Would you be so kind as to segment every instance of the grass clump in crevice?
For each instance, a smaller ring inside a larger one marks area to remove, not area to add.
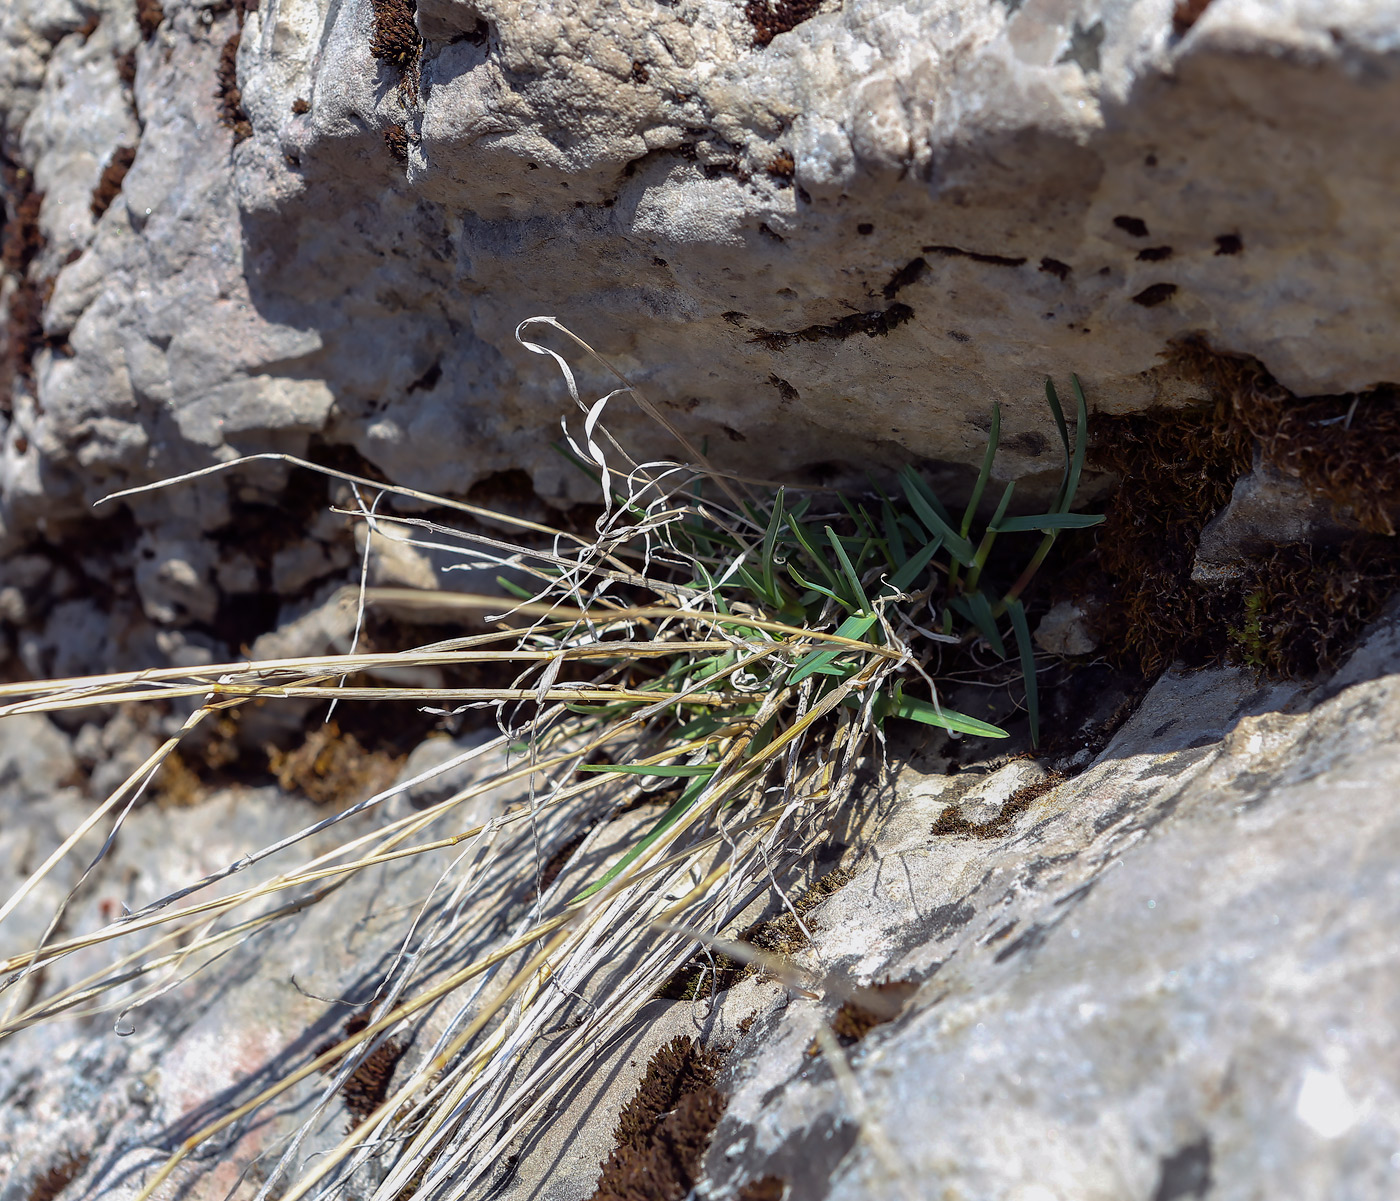
[[[66,1015],[130,1014],[235,946],[326,900],[359,874],[421,855],[444,864],[438,884],[411,904],[402,949],[380,979],[365,1021],[245,1102],[222,1107],[143,1182],[142,1201],[202,1146],[304,1082],[319,1089],[309,1115],[269,1168],[265,1187],[292,1201],[338,1189],[379,1162],[371,1198],[462,1196],[592,1065],[596,1050],[637,1015],[696,945],[695,932],[721,932],[794,856],[812,856],[829,840],[828,819],[851,791],[863,756],[891,718],[918,721],[963,737],[1003,737],[1005,731],[941,704],[936,661],[943,648],[978,646],[1021,665],[1032,732],[1038,724],[1034,663],[1023,596],[1060,533],[1099,520],[1071,512],[1087,446],[1087,405],[1076,380],[1073,436],[1051,385],[1046,392],[1065,452],[1061,487],[1046,513],[1013,516],[1010,484],[983,518],[1001,424],[994,409],[986,454],[968,505],[954,514],[913,469],[864,498],[792,493],[726,475],[677,434],[688,462],[636,463],[606,432],[606,406],[624,392],[663,425],[663,417],[632,384],[585,404],[565,357],[524,335],[535,323],[556,329],[606,370],[607,364],[555,322],[540,318],[517,331],[526,349],[553,357],[584,420],[566,435],[569,456],[597,479],[602,505],[592,531],[569,530],[306,463],[343,487],[342,511],[374,532],[391,527],[416,546],[457,551],[464,566],[497,568],[510,598],[360,587],[361,616],[383,602],[487,618],[485,630],[413,648],[143,671],[0,687],[1,715],[142,702],[187,706],[188,720],[2,905],[3,921],[90,829],[115,834],[166,758],[206,723],[218,726],[247,704],[326,699],[336,708],[382,702],[492,715],[501,732],[413,779],[398,782],[97,929],[59,933],[61,912],[37,945],[0,963],[0,980],[9,989],[69,957],[98,952],[96,965],[48,994],[15,1001],[0,1019],[0,1036]],[[666,810],[609,864],[591,856],[599,815],[623,811],[657,784],[675,789]],[[299,1158],[318,1114],[363,1072],[357,1124],[334,1149]],[[431,778],[469,764],[480,774],[442,800],[391,818],[386,803]],[[289,783],[328,779],[335,765],[314,742],[304,759],[283,761]],[[513,788],[521,798],[497,818],[466,818],[478,797]],[[430,1013],[449,1003],[457,1014],[435,1040],[413,1037]],[[444,682],[427,687],[402,682],[405,668],[433,668]],[[391,511],[392,496],[432,506],[432,517]],[[270,860],[277,872],[240,888],[239,873]],[[423,1047],[387,1071],[383,1047]],[[482,678],[483,665],[518,673],[507,685]],[[342,839],[298,863],[299,847]]]

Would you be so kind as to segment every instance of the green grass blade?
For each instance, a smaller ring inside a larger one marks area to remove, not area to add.
[[[965,597],[968,612],[974,625],[991,646],[994,652],[1004,659],[1007,653],[993,616],[990,603],[986,595],[979,591],[971,593]]]
[[[942,538],[936,538],[926,544],[911,557],[905,560],[903,564],[888,581],[888,587],[899,593],[907,591],[928,565],[934,555],[942,545]]]
[[[861,614],[871,611],[871,605],[861,585],[859,576],[841,541],[829,525],[825,529],[828,539],[836,553],[854,602],[849,606]]]
[[[810,592],[833,600],[845,608],[850,608],[848,600],[839,594],[813,582],[807,580],[799,573],[795,567],[789,564],[788,570],[798,584]]]
[[[929,533],[941,538],[952,556],[963,566],[971,567],[975,552],[970,542],[957,533],[935,510],[919,485],[924,482],[908,467],[900,476],[909,501],[916,514],[925,525]]]
[[[951,525],[951,518],[947,510],[942,504],[933,488],[916,472],[911,468],[906,468],[910,481],[925,500],[943,520],[947,524]]]
[[[801,522],[797,521],[790,515],[788,526],[800,546],[812,563],[824,577],[828,588],[834,592],[840,589],[841,580],[828,564],[824,555],[819,553]],[[793,570],[789,564],[789,572]]]
[[[898,519],[890,502],[886,499],[882,504],[882,515],[887,551],[892,565],[897,571],[906,563],[908,558],[905,544]]]
[[[1030,724],[1032,747],[1039,747],[1039,724],[1038,689],[1032,641],[1023,604],[1018,598],[1008,603],[1007,608],[1019,650],[1026,693],[1026,702]]]
[[[775,497],[773,511],[766,530],[762,546],[762,566],[766,595],[775,607],[782,608],[783,599],[774,570],[774,560],[776,543],[785,517],[784,511],[785,491],[780,488]]]
[[[810,652],[795,666],[785,682],[789,686],[795,685],[811,674],[832,674],[824,670],[838,657],[849,652],[849,647],[839,649]],[[862,638],[876,623],[877,615],[873,613],[863,613],[849,617],[841,623],[836,632],[839,636],[854,639]]]
[[[997,528],[1000,533],[1005,533],[1087,528],[1100,524],[1106,519],[1104,515],[1069,513],[1047,513],[1038,515],[1008,518],[1000,522]]]
[[[604,875],[573,898],[571,904],[588,898],[607,886],[635,861],[674,824],[679,820],[701,795],[718,766],[711,765],[706,768],[707,775],[697,777],[686,787],[681,796],[658,820],[655,826],[644,836],[611,868]]]
[[[903,696],[895,698],[885,697],[876,704],[878,717],[897,717],[943,728],[952,732],[992,738],[1009,738],[1008,732],[997,726],[979,720],[942,706],[937,706],[929,702]]]
[[[999,402],[994,402],[991,423],[984,458],[962,521],[960,532],[963,537],[967,538],[987,483],[990,479],[993,465],[999,444],[1001,415]]]
[[[517,583],[503,576],[498,575],[495,582],[507,593],[517,599],[528,601],[534,599],[534,594]]]
[[[1077,425],[1074,450],[1066,487],[1066,495],[1061,508],[1066,511],[1070,508],[1078,487],[1087,449],[1087,405],[1081,385],[1077,375],[1071,375],[1072,383],[1076,397],[1076,407]]]
[[[975,553],[974,563],[969,572],[966,583],[966,588],[975,592],[978,588],[980,576],[990,554],[991,549],[999,532],[999,523],[1004,515],[1015,487],[1015,482],[1011,481],[1007,485],[991,521],[987,527]]]

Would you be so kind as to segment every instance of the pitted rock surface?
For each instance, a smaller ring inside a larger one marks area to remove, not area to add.
[[[222,8],[171,0],[162,24],[144,39],[127,4],[108,0],[93,31],[61,0],[7,5],[0,77],[6,155],[30,180],[9,185],[11,210],[25,186],[41,193],[42,248],[22,272],[42,301],[42,339],[11,338],[6,354],[24,359],[3,444],[3,522],[7,545],[55,536],[110,489],[252,450],[349,446],[396,481],[459,494],[493,473],[521,468],[547,498],[588,489],[549,449],[568,401],[556,376],[512,341],[521,318],[552,312],[607,354],[723,465],[770,478],[824,477],[915,457],[964,466],[980,458],[990,402],[1007,405],[1003,475],[1026,477],[1026,501],[1056,475],[1054,431],[1039,394],[1042,375],[1082,374],[1096,408],[1119,411],[1198,397],[1201,389],[1161,357],[1175,339],[1200,333],[1219,349],[1255,355],[1295,393],[1342,392],[1400,378],[1393,326],[1391,203],[1399,175],[1400,47],[1388,5],[1215,1],[1186,28],[1167,0],[832,4],[778,7],[806,19],[783,31],[775,10],[717,0],[672,5],[424,0],[413,27],[390,0],[271,0]],[[130,505],[138,526],[185,539],[227,523],[222,482],[188,512],[148,499]],[[678,454],[668,437],[619,397],[609,420],[637,454]],[[136,147],[120,192],[95,222],[88,198],[113,154]]]

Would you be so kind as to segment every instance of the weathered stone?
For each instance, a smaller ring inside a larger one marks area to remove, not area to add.
[[[1087,614],[1082,606],[1074,602],[1065,601],[1056,603],[1041,620],[1034,633],[1035,642],[1042,649],[1056,655],[1077,656],[1092,653],[1099,644],[1092,631]]]
[[[679,6],[424,2],[414,36],[380,45],[372,0],[333,6],[278,0],[241,16],[171,1],[163,25],[137,47],[133,103],[112,62],[139,40],[125,9],[51,46],[69,10],[19,4],[7,12],[8,135],[46,194],[39,223],[47,242],[29,277],[56,279],[43,319],[50,344],[33,351],[36,404],[20,401],[4,445],[4,527],[11,542],[32,540],[42,512],[53,537],[103,491],[245,450],[304,448],[310,435],[354,448],[396,480],[458,493],[497,470],[524,468],[544,496],[582,495],[590,485],[547,450],[566,408],[558,380],[511,339],[522,317],[555,312],[639,381],[686,433],[728,466],[768,476],[864,467],[909,457],[970,465],[980,456],[988,404],[1006,405],[1004,476],[1023,477],[1026,504],[1055,477],[1055,434],[1038,394],[1041,375],[1082,374],[1094,405],[1116,411],[1200,395],[1199,386],[1159,359],[1174,338],[1202,333],[1218,348],[1252,354],[1297,393],[1340,392],[1400,377],[1390,328],[1397,47],[1387,5],[1360,3],[1341,17],[1319,0],[1270,7],[1220,0],[1175,25],[1167,0],[1119,0],[1088,13],[1047,3],[902,6],[865,0],[796,23],[716,0]],[[84,204],[112,151],[134,143],[136,159],[95,230]],[[618,397],[612,426],[640,454],[678,454],[677,446]],[[234,145],[218,62],[236,44],[238,104],[253,133]],[[404,129],[406,165],[383,141]]]
[[[1395,1095],[1391,1030],[1398,965],[1383,933],[1395,919],[1387,885],[1400,836],[1390,801],[1397,769],[1389,735],[1400,699],[1395,676],[1352,687],[1309,711],[1305,697],[1254,690],[1232,672],[1164,679],[1091,770],[1033,802],[1005,836],[929,841],[932,796],[920,788],[881,834],[882,854],[816,914],[823,931],[805,960],[812,969],[853,980],[913,979],[922,985],[903,1015],[852,1051],[861,1110],[806,1053],[814,1029],[836,1002],[794,1000],[740,1043],[735,1092],[708,1159],[716,1198],[770,1171],[791,1180],[794,1197],[916,1196],[1100,1197],[1247,1196],[1260,1189],[1292,1195],[1386,1197],[1393,1188],[1400,1102]]]
[[[1267,550],[1271,545],[1289,543],[1327,544],[1337,542],[1353,531],[1355,525],[1339,519],[1327,502],[1312,495],[1303,483],[1262,464],[1236,482],[1230,503],[1202,529],[1191,577],[1194,582],[1212,583],[1230,579],[1239,574],[1241,560]]]

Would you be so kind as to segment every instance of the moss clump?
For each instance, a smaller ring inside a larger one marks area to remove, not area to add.
[[[1195,668],[1237,661],[1272,676],[1304,676],[1334,666],[1361,629],[1400,585],[1400,554],[1394,540],[1400,492],[1400,390],[1390,383],[1363,394],[1296,399],[1251,358],[1216,353],[1200,341],[1175,346],[1175,365],[1207,384],[1216,399],[1211,407],[1094,418],[1091,463],[1119,475],[1121,483],[1087,558],[1089,576],[1077,589],[1100,598],[1098,629],[1108,660],[1152,678],[1175,660]],[[1229,501],[1236,481],[1252,467],[1256,455],[1273,469],[1298,480],[1363,532],[1332,546],[1274,545],[1241,559],[1230,579],[1206,585],[1190,580],[1201,530]]]
[[[721,1058],[687,1036],[677,1036],[653,1055],[638,1089],[621,1114],[615,1131],[616,1147],[605,1163],[592,1201],[681,1201],[696,1184],[702,1157],[725,1107],[725,1097],[715,1086]]]
[[[832,1020],[831,1029],[841,1046],[848,1047],[860,1041],[876,1027],[894,1020],[903,1004],[918,990],[918,984],[913,981],[887,981],[867,990],[878,1003],[878,1007],[871,1007],[854,1000],[844,1002]]]
[[[1246,573],[1228,595],[1216,599],[1217,619],[1228,630],[1228,657],[1273,677],[1305,677],[1337,667],[1364,626],[1374,619],[1400,585],[1400,558],[1392,541],[1370,536],[1352,541],[1334,551],[1303,545],[1278,546],[1247,564]]]
[[[1236,480],[1251,467],[1251,438],[1223,400],[1207,411],[1157,410],[1122,417],[1096,416],[1092,425],[1091,460],[1096,467],[1116,473],[1121,481],[1096,540],[1096,556],[1110,603],[1103,606],[1098,631],[1111,659],[1153,677],[1177,658],[1199,664],[1218,658],[1223,644],[1211,621],[1205,593],[1189,581],[1202,527],[1229,501]]]

